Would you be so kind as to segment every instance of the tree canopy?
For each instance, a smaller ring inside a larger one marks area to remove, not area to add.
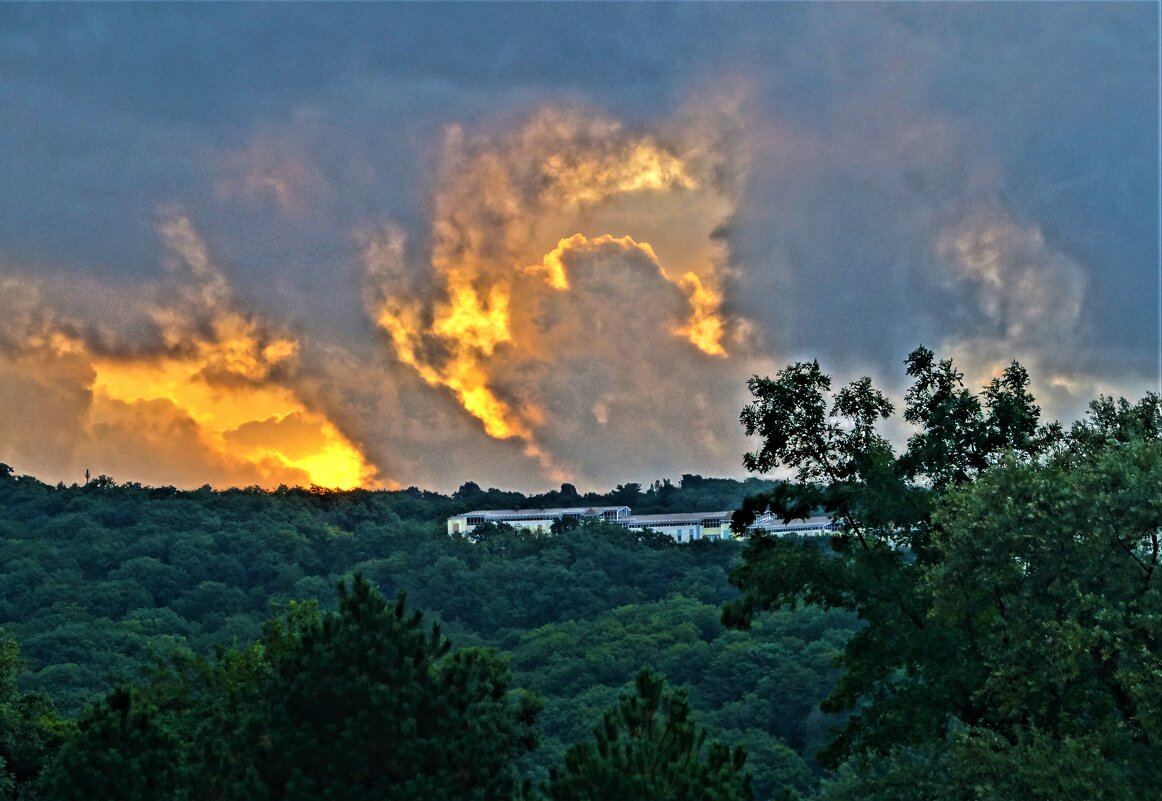
[[[644,670],[635,678],[635,693],[622,695],[616,709],[609,710],[594,732],[595,742],[578,744],[566,751],[563,770],[553,774],[547,790],[551,801],[601,801],[608,798],[624,801],[753,801],[752,780],[745,770],[746,753],[742,748],[731,749],[719,743],[705,744],[706,733],[694,723],[683,691],[668,691],[661,676]]]
[[[521,768],[526,779],[542,785],[570,745],[586,738],[608,707],[646,665],[689,691],[690,705],[715,740],[745,745],[758,799],[787,785],[805,792],[818,781],[818,767],[810,756],[823,740],[827,719],[815,708],[837,677],[830,660],[854,627],[853,615],[816,612],[771,616],[748,632],[724,630],[718,623],[719,606],[735,594],[726,579],[743,546],[735,541],[679,546],[669,538],[595,522],[546,538],[499,525],[472,541],[447,535],[443,517],[459,509],[538,502],[542,496],[462,500],[415,489],[375,492],[290,489],[178,490],[112,482],[105,487],[52,485],[0,470],[0,620],[24,655],[13,676],[23,695],[64,716],[62,734],[46,741],[31,773],[12,774],[19,790],[83,719],[117,687],[130,691],[132,712],[171,729],[181,743],[201,743],[205,751],[189,758],[202,767],[187,779],[193,798],[220,798],[258,781],[252,744],[263,735],[247,728],[274,663],[272,650],[295,641],[289,633],[338,608],[334,587],[359,572],[391,598],[406,589],[409,608],[422,608],[458,646],[495,648],[512,666],[511,686],[535,691],[544,701],[538,746]],[[668,508],[709,508],[775,483],[686,476],[639,493],[645,500],[665,498]],[[295,613],[270,619],[271,605]],[[158,663],[167,666],[164,682],[155,675]],[[29,720],[49,719],[35,710]]]
[[[259,646],[249,652],[225,652],[213,661],[189,663],[184,670],[164,672],[142,690],[117,689],[102,703],[91,707],[46,773],[41,792],[46,799],[164,798],[299,799],[509,799],[520,784],[519,761],[535,744],[534,721],[539,704],[531,696],[510,691],[508,666],[493,652],[479,647],[453,651],[437,626],[424,627],[420,613],[408,611],[403,596],[391,603],[359,576],[340,586],[338,610],[320,616],[312,606],[292,608],[284,618],[272,619]]]
[[[865,377],[828,398],[830,380],[815,363],[790,365],[773,379],[752,379],[754,401],[740,416],[747,433],[764,437],[761,448],[744,459],[748,469],[793,468],[796,479],[747,502],[734,519],[739,528],[768,508],[790,520],[821,508],[841,524],[829,542],[797,542],[761,535],[753,538],[731,580],[743,593],[723,610],[725,623],[746,627],[762,612],[803,603],[854,611],[866,625],[848,641],[840,662],[843,674],[822,707],[847,719],[820,758],[842,770],[825,795],[836,798],[962,798],[972,788],[990,798],[1095,797],[1100,786],[1134,799],[1156,791],[1162,748],[1158,721],[1162,688],[1158,563],[1162,505],[1162,405],[1154,394],[1135,404],[1100,397],[1073,428],[1041,424],[1025,370],[1014,362],[978,395],[966,389],[956,367],[920,347],[905,362],[912,381],[903,416],[916,430],[898,456],[876,426],[894,412],[892,405]]]

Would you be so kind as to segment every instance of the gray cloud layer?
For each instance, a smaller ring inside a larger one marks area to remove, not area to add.
[[[920,341],[964,358],[974,380],[1013,356],[1029,363],[1049,411],[1072,417],[1096,391],[1139,393],[1159,387],[1158,8],[1153,4],[782,4],[743,4],[0,5],[0,282],[0,307],[66,323],[96,353],[150,337],[147,307],[162,295],[167,246],[158,222],[178,208],[215,258],[238,308],[293,332],[300,346],[293,390],[306,406],[324,412],[390,481],[448,488],[464,480],[537,488],[553,479],[520,441],[490,439],[444,387],[431,386],[397,360],[364,306],[366,237],[390,224],[408,237],[407,279],[419,287],[429,281],[433,228],[448,182],[447,130],[504,143],[547,106],[608,118],[632,132],[674,140],[729,97],[736,105],[703,155],[705,169],[730,171],[731,208],[715,233],[731,254],[721,273],[724,310],[753,324],[748,352],[698,373],[680,356],[667,357],[684,380],[732,381],[794,358],[817,358],[845,378],[869,372],[897,390],[902,357]],[[530,380],[560,423],[537,439],[584,483],[641,480],[679,472],[736,473],[742,443],[728,440],[744,391],[683,394],[663,374],[604,406],[613,334],[580,353],[561,353],[569,375],[588,377],[572,394],[558,371],[507,361],[498,392]],[[19,396],[23,415],[42,385],[55,419],[83,411],[92,380],[81,366],[50,382],[22,362],[0,399]],[[646,286],[647,271],[603,276],[579,260],[579,282],[617,281],[616,291],[654,293],[654,332],[663,328],[674,285]],[[611,328],[643,351],[620,353],[641,361],[682,343],[635,334],[651,317]],[[580,291],[566,310],[552,293],[537,300],[543,311],[579,316],[592,296]],[[668,438],[664,432],[695,418],[708,433]],[[0,461],[29,449],[0,441]],[[625,421],[647,410],[657,413],[637,430]],[[144,474],[120,476],[159,483],[179,479]],[[47,418],[43,429],[19,434],[53,440]],[[688,206],[656,213],[680,220]],[[665,241],[651,241],[665,265]]]

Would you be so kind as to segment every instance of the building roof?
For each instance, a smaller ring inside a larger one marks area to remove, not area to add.
[[[706,512],[697,511],[685,513],[631,515],[620,522],[638,525],[656,524],[661,525],[677,525],[688,522],[699,525],[703,520],[720,518],[729,520],[733,512],[728,511],[720,511]]]

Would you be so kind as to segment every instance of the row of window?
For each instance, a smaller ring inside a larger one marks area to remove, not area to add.
[[[485,522],[506,523],[523,523],[528,524],[544,522],[548,518],[532,518],[525,516],[502,516],[485,518],[481,516],[470,516],[466,518],[466,525],[471,526],[476,526],[484,524]]]
[[[696,532],[693,532],[689,539],[692,542],[700,539],[704,539],[710,541],[718,541],[722,539],[721,535],[715,534],[706,535],[705,537],[696,536]],[[685,541],[682,533],[679,532],[676,537],[676,541],[680,543]]]

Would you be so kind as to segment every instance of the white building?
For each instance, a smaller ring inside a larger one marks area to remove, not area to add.
[[[650,529],[684,543],[703,539],[718,540],[731,538],[730,525],[731,511],[697,512],[674,514],[632,515],[629,506],[600,506],[563,508],[486,510],[471,511],[447,518],[447,531],[449,535],[467,534],[483,523],[503,523],[522,530],[545,533],[549,532],[555,522],[564,519],[598,520],[638,531]]]
[[[681,544],[702,540],[727,540],[735,537],[730,528],[732,511],[632,515],[628,506],[601,506],[540,509],[477,510],[450,517],[447,521],[447,534],[452,535],[467,534],[483,523],[503,523],[522,530],[543,533],[550,532],[553,524],[561,519],[599,520],[636,531],[650,530],[669,536]],[[788,534],[811,536],[824,536],[837,528],[829,517],[821,516],[786,523],[767,512],[746,529],[749,534],[760,530],[779,535]]]
[[[630,509],[626,506],[602,506],[600,507],[574,507],[570,508],[503,510],[488,510],[470,511],[447,519],[447,530],[449,535],[470,533],[475,527],[484,523],[504,523],[518,529],[542,532],[548,532],[554,522],[563,519],[587,519],[618,523],[630,516]]]
[[[658,514],[630,515],[624,520],[615,521],[627,529],[640,531],[648,529],[671,537],[681,544],[704,539],[711,540],[726,540],[732,537],[730,526],[732,512],[728,511],[718,512],[696,512],[673,514]]]

